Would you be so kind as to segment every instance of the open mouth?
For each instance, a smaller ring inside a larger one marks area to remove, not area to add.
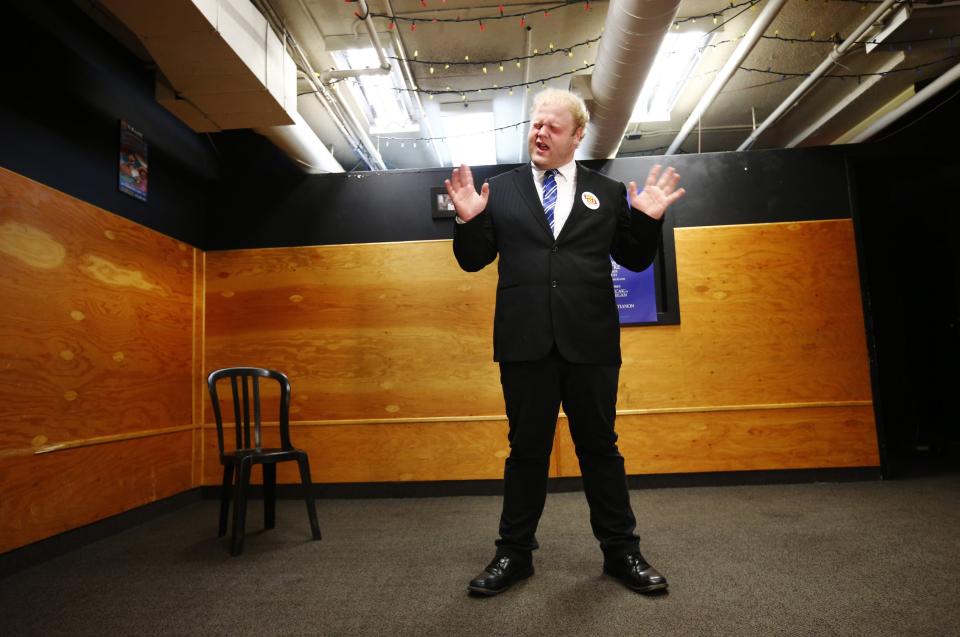
[[[536,147],[539,151],[544,152],[548,151],[550,147],[542,142],[538,141],[536,143]]]

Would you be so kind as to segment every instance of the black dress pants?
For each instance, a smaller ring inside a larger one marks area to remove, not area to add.
[[[535,534],[545,504],[550,455],[560,406],[564,409],[578,458],[590,511],[591,526],[605,556],[614,557],[638,550],[639,539],[635,532],[636,522],[629,500],[623,459],[617,447],[614,426],[619,367],[569,363],[554,349],[547,357],[538,361],[501,363],[501,381],[509,424],[510,454],[505,463],[503,509],[500,522],[497,554],[527,560],[538,545]]]

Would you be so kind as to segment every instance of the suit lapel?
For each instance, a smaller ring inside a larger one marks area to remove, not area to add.
[[[572,232],[572,228],[586,215],[588,211],[582,200],[582,192],[589,191],[590,177],[589,172],[578,163],[576,165],[576,190],[571,210],[569,215],[561,230],[560,235],[556,238],[559,240]]]
[[[534,217],[536,221],[548,234],[552,235],[549,225],[546,219],[543,207],[534,185],[532,169],[529,162],[526,165],[518,169],[514,176],[514,182],[521,196],[529,211]]]

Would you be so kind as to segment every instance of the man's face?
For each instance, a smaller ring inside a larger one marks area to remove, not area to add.
[[[573,159],[576,148],[583,134],[583,128],[575,128],[574,118],[570,111],[563,105],[546,103],[539,106],[531,115],[531,125],[528,137],[528,148],[532,163],[540,170],[558,168],[568,163]]]

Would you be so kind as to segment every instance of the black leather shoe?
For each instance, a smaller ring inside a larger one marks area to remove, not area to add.
[[[481,595],[492,596],[502,592],[518,581],[525,579],[533,575],[534,570],[531,562],[506,556],[497,556],[487,567],[468,584],[468,591]]]
[[[617,558],[605,559],[603,569],[604,573],[618,579],[627,587],[637,592],[646,593],[665,590],[668,586],[666,578],[655,569],[645,560],[640,552],[623,555]]]

